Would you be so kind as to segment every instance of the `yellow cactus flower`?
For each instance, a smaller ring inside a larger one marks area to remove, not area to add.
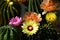
[[[51,22],[55,21],[57,17],[55,13],[51,12],[49,13],[47,13],[46,16],[46,20],[49,22]]]
[[[37,33],[39,26],[37,25],[39,24],[32,20],[28,20],[30,21],[26,21],[23,23],[22,30],[24,31],[21,31],[29,36],[35,34],[36,34],[36,31]]]

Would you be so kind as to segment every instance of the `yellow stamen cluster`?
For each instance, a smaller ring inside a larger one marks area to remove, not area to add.
[[[13,2],[9,2],[10,7],[12,4],[13,6]]]

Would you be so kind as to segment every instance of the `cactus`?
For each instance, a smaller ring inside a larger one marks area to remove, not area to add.
[[[5,25],[9,22],[10,18],[16,16],[20,16],[20,7],[19,3],[15,0],[10,1],[12,0],[3,0],[1,1],[0,2],[0,26]]]
[[[45,25],[41,28],[43,29],[40,29],[40,40],[57,40],[57,33],[55,29],[54,29],[52,25],[48,24],[49,25]]]
[[[18,35],[16,29],[8,25],[6,26],[4,26],[0,27],[0,40],[17,40],[18,39]]]
[[[34,11],[33,12],[41,13],[41,11],[42,11],[40,7],[40,2],[41,4],[42,0],[27,0],[28,4],[28,12]]]

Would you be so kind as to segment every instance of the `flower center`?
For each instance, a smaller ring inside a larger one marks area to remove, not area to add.
[[[34,30],[32,29],[34,28],[30,25],[26,28],[30,31]]]
[[[13,23],[14,24],[16,24],[17,20],[15,19]]]
[[[16,18],[14,21],[15,22],[17,22]]]
[[[49,20],[55,19],[51,17],[50,16]]]

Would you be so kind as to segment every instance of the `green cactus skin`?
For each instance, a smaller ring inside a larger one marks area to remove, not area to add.
[[[18,34],[15,28],[12,27],[8,25],[6,26],[4,26],[0,27],[0,40],[18,40]]]
[[[0,0],[0,26],[2,26],[8,24],[9,20],[13,17],[16,16],[20,16],[20,4],[15,0],[14,0],[7,2],[6,0],[2,0],[1,2]]]

